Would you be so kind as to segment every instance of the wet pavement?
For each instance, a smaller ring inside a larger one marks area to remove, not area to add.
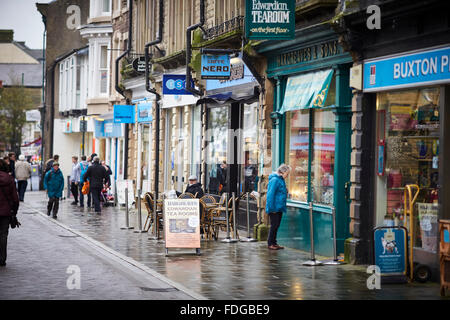
[[[193,250],[183,249],[169,251],[169,256],[165,255],[164,241],[149,240],[150,233],[136,233],[132,230],[120,230],[125,224],[125,209],[117,207],[104,207],[101,214],[97,214],[92,209],[76,207],[70,204],[72,200],[61,200],[58,218],[58,222],[87,236],[122,254],[139,262],[171,280],[208,299],[233,300],[249,299],[253,300],[274,299],[300,300],[307,299],[408,299],[440,299],[438,283],[382,284],[381,290],[368,290],[366,282],[369,275],[366,271],[367,266],[350,265],[310,267],[302,266],[302,262],[309,260],[309,253],[289,248],[283,250],[273,251],[268,250],[266,242],[245,243],[241,242],[229,244],[214,240],[201,242],[201,256],[195,255]],[[44,192],[26,192],[25,203],[21,203],[21,214],[32,213],[38,211],[44,214],[46,210],[47,200]],[[137,228],[137,211],[132,210],[130,216],[130,225]],[[146,209],[142,205],[142,222],[146,216]],[[225,234],[220,234],[219,238],[224,238]],[[327,257],[316,257],[321,260]],[[239,232],[242,237],[245,232]]]

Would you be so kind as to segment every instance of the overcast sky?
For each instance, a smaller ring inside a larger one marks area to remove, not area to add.
[[[37,10],[35,3],[48,3],[52,0],[0,0],[0,29],[14,29],[14,41],[24,41],[27,46],[32,49],[42,49],[43,45],[43,38],[44,26],[41,15]]]

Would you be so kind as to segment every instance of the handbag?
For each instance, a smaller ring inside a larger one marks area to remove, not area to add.
[[[87,182],[84,182],[82,189],[82,193],[85,195],[87,195],[89,193],[90,185],[89,181],[85,181]]]
[[[17,215],[13,215],[10,220],[10,225],[12,229],[17,228],[15,227],[19,228],[21,225],[21,224],[18,220],[16,216]]]

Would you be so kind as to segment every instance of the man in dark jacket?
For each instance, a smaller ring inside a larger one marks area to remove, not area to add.
[[[8,164],[2,159],[0,159],[0,267],[6,266],[7,250],[7,241],[8,233],[11,217],[16,215],[19,207],[19,200],[17,190],[15,184],[14,178],[8,173],[10,169]]]
[[[202,189],[202,185],[201,184],[197,182],[197,178],[195,175],[191,175],[188,179],[189,184],[188,185],[185,191],[186,192],[188,192],[194,195],[199,199],[204,196],[204,193]]]
[[[89,180],[90,184],[90,191],[95,208],[95,212],[99,213],[101,212],[100,199],[100,193],[107,178],[107,171],[100,163],[99,157],[94,157],[93,165],[89,166],[89,167],[83,177],[84,181]]]

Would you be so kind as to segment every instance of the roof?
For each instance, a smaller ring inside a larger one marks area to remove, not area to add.
[[[14,85],[18,81],[21,85],[22,77],[22,73],[24,76],[24,87],[42,87],[42,64],[0,64],[0,80],[3,80],[3,85],[6,86]]]
[[[35,64],[39,65],[39,61],[35,59],[32,55],[22,48],[15,43],[0,43],[0,63],[15,64],[13,63],[28,64]]]

